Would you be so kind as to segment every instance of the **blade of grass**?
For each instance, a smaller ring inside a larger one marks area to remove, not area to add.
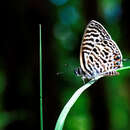
[[[97,76],[94,80],[91,80],[87,83],[78,89],[73,95],[64,107],[60,114],[60,115],[56,123],[55,130],[62,130],[63,128],[64,123],[67,116],[67,115],[74,104],[82,93],[94,83],[100,78],[101,78],[101,76]],[[130,66],[125,66],[127,67],[123,67],[116,70],[117,72],[118,70],[118,72],[123,70],[130,69]]]
[[[55,130],[62,130],[66,117],[69,112],[71,108],[74,104],[78,98],[82,93],[83,91],[84,93],[84,89],[85,90],[98,80],[100,77],[101,79],[101,76],[97,76],[94,80],[90,80],[89,82],[78,89],[73,95],[64,107],[57,121],[55,128]]]
[[[119,71],[118,72],[123,70],[130,69],[130,66],[127,66],[120,68],[115,71]]]
[[[43,130],[43,110],[42,97],[42,45],[41,32],[41,24],[39,24],[39,38],[40,44],[39,48],[40,46],[39,50],[39,54],[40,60],[39,58],[40,62],[40,124],[41,130]]]

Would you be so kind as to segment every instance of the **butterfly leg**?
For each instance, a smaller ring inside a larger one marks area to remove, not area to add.
[[[82,78],[83,83],[86,84],[85,81],[85,80],[86,79]]]

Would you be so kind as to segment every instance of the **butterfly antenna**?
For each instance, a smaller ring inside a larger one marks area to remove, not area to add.
[[[56,74],[57,76],[60,75],[64,74],[64,72],[57,72]]]
[[[130,61],[130,58],[126,58],[122,60],[123,62]]]
[[[72,66],[74,65],[68,64],[63,65],[69,70],[66,71],[73,71],[75,67],[76,68],[77,67]]]
[[[64,64],[65,69],[66,68],[64,72],[57,72],[56,74],[57,76],[62,75],[71,71],[75,71],[74,70],[75,67],[69,64]]]

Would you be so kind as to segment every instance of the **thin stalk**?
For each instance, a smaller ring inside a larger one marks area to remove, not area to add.
[[[55,130],[62,130],[64,125],[65,120],[67,116],[67,115],[74,104],[82,93],[93,84],[100,78],[102,77],[100,76],[96,76],[98,77],[94,77],[96,78],[91,80],[90,81],[78,89],[73,95],[64,107],[60,114],[60,115],[56,123]],[[120,71],[128,69],[130,69],[130,66],[125,66],[127,67],[123,67],[116,70],[116,71]]]
[[[78,98],[82,93],[83,92],[93,84],[100,78],[101,78],[101,76],[97,76],[95,79],[91,80],[87,83],[78,89],[73,95],[64,107],[62,111],[63,112],[61,112],[56,124],[55,129],[56,130],[62,130],[63,128],[64,123],[67,115],[74,104]]]
[[[127,66],[120,68],[115,71],[120,71],[128,69],[130,69],[130,66]]]
[[[39,54],[40,60],[39,58],[40,64],[40,124],[41,130],[43,130],[43,110],[42,97],[42,45],[41,32],[41,24],[39,24],[39,39],[40,43]]]

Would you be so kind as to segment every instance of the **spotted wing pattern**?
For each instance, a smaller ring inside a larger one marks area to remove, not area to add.
[[[92,20],[87,26],[84,33],[80,49],[80,69],[79,67],[76,73],[81,76],[82,76],[83,79],[88,78],[86,79],[91,79],[98,75],[107,76],[111,76],[116,75],[119,73],[115,70],[122,67],[122,55],[118,47],[106,30],[101,24],[94,20]]]

